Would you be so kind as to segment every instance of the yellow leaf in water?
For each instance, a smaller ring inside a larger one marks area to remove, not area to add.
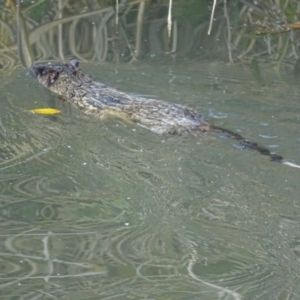
[[[37,108],[39,109],[34,109],[30,111],[37,114],[46,115],[52,115],[60,113],[60,110],[55,109],[51,108]]]

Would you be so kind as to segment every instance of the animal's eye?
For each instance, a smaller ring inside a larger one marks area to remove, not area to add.
[[[49,73],[49,83],[52,84],[56,81],[59,75],[59,72],[55,70],[51,70]]]

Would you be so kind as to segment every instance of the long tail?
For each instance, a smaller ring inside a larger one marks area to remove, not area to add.
[[[224,133],[228,134],[228,136],[232,137],[240,142],[241,146],[245,148],[245,149],[249,149],[254,150],[259,152],[260,154],[265,155],[270,157],[271,161],[282,163],[291,167],[300,168],[300,165],[294,164],[289,162],[285,162],[283,161],[283,157],[279,155],[271,153],[270,150],[265,147],[260,145],[257,143],[246,140],[244,137],[239,134],[225,128],[213,125],[209,126],[212,130],[224,132]]]

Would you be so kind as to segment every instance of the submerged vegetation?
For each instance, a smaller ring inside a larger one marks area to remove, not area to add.
[[[0,32],[0,69],[10,68],[21,64],[28,68],[35,60],[63,60],[73,56],[83,61],[99,61],[132,62],[144,59],[156,60],[165,55],[178,59],[185,57],[200,60],[219,60],[232,62],[247,63],[253,60],[263,59],[280,66],[284,62],[293,65],[299,58],[299,27],[300,3],[296,0],[269,0],[257,2],[245,0],[224,1],[218,0],[140,0],[58,1],[28,1],[7,0],[1,5]],[[210,20],[212,20],[209,35]]]

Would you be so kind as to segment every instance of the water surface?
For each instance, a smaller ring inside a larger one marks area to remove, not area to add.
[[[297,299],[299,294],[299,171],[272,161],[256,152],[239,149],[238,143],[219,133],[204,134],[201,138],[157,135],[137,126],[112,118],[105,122],[83,114],[78,110],[61,101],[37,84],[26,70],[16,70],[9,76],[2,75],[0,125],[1,259],[1,299],[10,299],[54,299]],[[134,94],[141,94],[195,107],[212,122],[240,133],[251,140],[257,141],[296,163],[300,163],[298,126],[299,122],[299,88],[288,78],[269,76],[266,85],[260,85],[252,79],[248,70],[238,66],[208,63],[188,63],[177,66],[167,64],[151,65],[145,63],[138,66],[105,64],[82,64],[82,68],[99,80]],[[49,106],[62,110],[59,116],[48,117],[31,114],[29,109]]]

